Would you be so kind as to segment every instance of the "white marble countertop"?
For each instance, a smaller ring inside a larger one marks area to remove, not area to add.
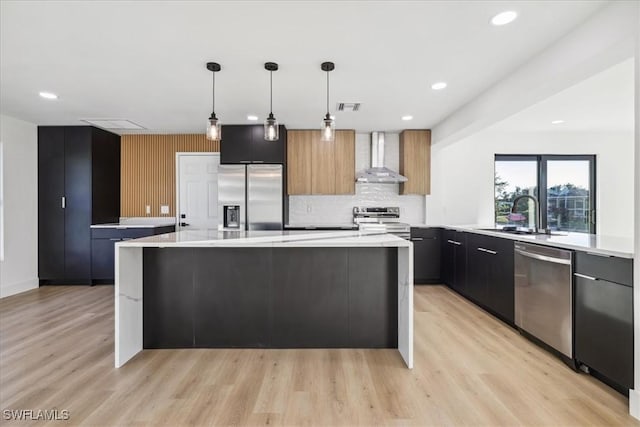
[[[436,227],[450,229],[503,238],[529,243],[583,251],[599,254],[615,256],[625,258],[634,258],[633,240],[630,238],[594,234],[563,232],[555,232],[551,235],[538,235],[514,234],[498,231],[482,230],[492,228],[494,226],[464,225],[438,225],[412,224],[411,227],[422,228],[432,228]]]
[[[117,243],[116,247],[342,247],[353,247],[357,246],[370,247],[411,247],[411,242],[393,235],[368,231],[308,231],[304,230],[296,231],[220,231],[212,229],[205,230],[187,230],[125,241]]]

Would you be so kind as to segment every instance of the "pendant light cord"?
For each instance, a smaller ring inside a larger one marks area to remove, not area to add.
[[[212,113],[215,113],[215,72],[212,72]]]
[[[327,107],[327,114],[329,114],[329,73],[327,70],[326,74],[327,78],[327,99],[326,103]]]
[[[272,82],[272,75],[273,71],[270,71],[270,114],[272,114],[272,103],[273,99]]]

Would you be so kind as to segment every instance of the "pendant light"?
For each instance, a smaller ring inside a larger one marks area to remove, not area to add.
[[[270,112],[267,118],[264,123],[264,139],[268,141],[275,141],[279,139],[279,126],[277,121],[273,114],[272,109],[273,92],[272,91],[272,73],[278,70],[278,64],[273,62],[268,62],[264,64],[265,69],[270,72]]]
[[[215,111],[215,73],[221,70],[220,64],[213,62],[209,62],[205,65],[207,69],[212,72],[212,112],[207,122],[206,137],[208,140],[217,141],[221,141],[221,123],[216,116]]]
[[[327,82],[326,86],[327,90],[327,95],[326,99],[327,111],[325,116],[322,122],[321,133],[321,141],[334,141],[335,137],[335,120],[331,116],[329,110],[329,72],[334,70],[335,66],[333,62],[323,62],[321,65],[321,69],[327,73]]]

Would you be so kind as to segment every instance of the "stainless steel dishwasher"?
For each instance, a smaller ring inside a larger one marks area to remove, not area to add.
[[[514,266],[515,276],[515,324],[521,330],[547,345],[566,357],[565,362],[575,368],[573,360],[572,268],[572,251],[518,242],[515,246]]]

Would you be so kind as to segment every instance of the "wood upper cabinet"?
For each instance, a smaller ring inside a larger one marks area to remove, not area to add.
[[[306,195],[310,194],[321,195],[355,194],[355,130],[337,130],[335,141],[320,141],[320,130],[288,130],[287,156],[288,190],[288,195]]]
[[[311,162],[312,154],[313,136],[311,131],[291,130],[288,133],[287,162],[287,184],[288,194],[311,194]]]
[[[400,173],[408,178],[408,181],[400,185],[400,194],[404,195],[409,194],[429,195],[430,191],[431,134],[431,130],[406,130],[400,133]]]
[[[340,130],[336,132],[336,137],[334,142],[335,146],[335,194],[355,194],[355,130]]]

